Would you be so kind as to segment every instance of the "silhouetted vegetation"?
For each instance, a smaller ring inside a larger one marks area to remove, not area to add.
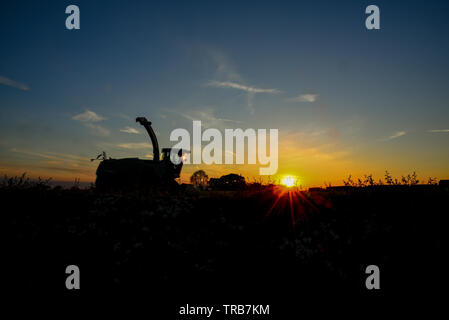
[[[47,189],[51,188],[50,184],[51,178],[45,179],[38,177],[37,180],[31,180],[24,172],[21,176],[17,176],[9,177],[5,174],[0,184],[1,189]]]
[[[229,291],[235,299],[249,297],[273,300],[287,297],[292,293],[285,285],[295,289],[295,296],[301,293],[336,291],[364,292],[365,266],[376,263],[382,271],[382,294],[431,289],[446,271],[443,262],[446,250],[443,246],[446,225],[448,190],[443,188],[399,188],[392,192],[379,188],[358,188],[356,192],[334,190],[330,192],[289,192],[272,185],[245,184],[245,178],[231,174],[218,179],[226,185],[236,183],[239,188],[226,191],[188,190],[181,187],[175,192],[99,192],[94,188],[83,189],[75,188],[65,189],[50,187],[47,180],[32,182],[24,176],[11,178],[5,177],[0,186],[0,199],[4,209],[1,215],[7,226],[8,247],[4,259],[10,261],[7,280],[18,290],[64,290],[64,268],[71,263],[81,267],[83,292],[117,289],[151,291],[159,297],[182,298],[204,297],[229,298]],[[362,181],[363,186],[374,186],[374,179],[368,175]],[[419,183],[417,177],[412,174],[406,184]],[[27,277],[31,268],[36,277]]]
[[[386,170],[384,175],[385,181],[381,179],[375,181],[372,174],[367,174],[362,178],[357,178],[355,181],[350,174],[347,179],[343,181],[344,186],[359,187],[375,186],[390,185],[404,185],[413,186],[418,185],[420,181],[415,171],[410,174],[403,176],[399,179],[397,178],[393,178],[391,174]],[[427,182],[428,185],[437,185],[438,183],[437,178],[428,177]]]

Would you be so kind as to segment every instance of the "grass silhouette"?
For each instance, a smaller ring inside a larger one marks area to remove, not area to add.
[[[75,181],[73,188],[50,187],[49,180],[30,181],[24,174],[19,177],[5,177],[0,186],[0,197],[8,242],[5,258],[8,263],[8,279],[17,290],[46,290],[57,293],[63,289],[65,265],[76,264],[81,268],[83,290],[89,292],[105,292],[116,289],[144,291],[150,288],[160,297],[185,300],[184,296],[204,298],[210,295],[228,297],[231,290],[235,299],[249,296],[275,299],[288,298],[287,283],[299,293],[314,290],[364,292],[365,267],[370,264],[377,264],[382,271],[383,294],[431,289],[443,273],[445,251],[443,244],[446,226],[448,191],[433,185],[423,189],[409,188],[391,189],[367,188],[376,184],[370,174],[360,182],[347,179],[348,186],[362,186],[353,191],[301,192],[296,200],[280,197],[278,186],[249,183],[243,191],[216,191],[179,188],[175,193],[157,192],[100,193],[93,187],[80,189]],[[294,229],[291,222],[291,204],[306,218],[297,220]],[[415,185],[419,180],[412,174],[400,184]],[[38,277],[25,277],[31,265]],[[387,185],[396,183],[395,179],[385,177]],[[275,212],[266,216],[277,200]]]

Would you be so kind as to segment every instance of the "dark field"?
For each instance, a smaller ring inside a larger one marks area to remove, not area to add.
[[[7,235],[6,255],[2,262],[7,268],[6,281],[15,291],[51,294],[128,293],[144,293],[157,301],[167,299],[178,302],[207,301],[211,303],[225,303],[232,299],[238,303],[271,303],[305,294],[318,293],[394,296],[401,294],[433,296],[446,282],[446,254],[447,222],[449,192],[437,186],[392,188],[363,188],[346,191],[291,193],[295,223],[293,227],[288,192],[282,196],[270,215],[266,216],[281,190],[269,188],[233,192],[201,191],[180,188],[172,193],[100,194],[93,190],[48,188],[44,184],[22,187],[2,187],[0,191],[3,220],[3,233]],[[76,292],[65,289],[65,267],[71,264],[79,265],[81,275],[81,290]],[[375,292],[365,289],[365,267],[371,264],[380,266],[381,289]]]

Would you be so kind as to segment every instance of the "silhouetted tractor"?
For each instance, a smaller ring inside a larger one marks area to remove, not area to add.
[[[179,164],[175,164],[171,161],[170,157],[172,150],[171,148],[162,148],[162,157],[160,157],[159,145],[155,134],[151,126],[151,122],[144,117],[138,117],[135,121],[144,126],[150,137],[153,147],[153,160],[145,160],[137,158],[131,158],[115,159],[103,157],[96,171],[96,188],[102,190],[135,190],[151,188],[170,188],[177,185],[175,179],[179,177],[183,164],[182,160],[184,155],[182,149],[174,150],[174,155],[178,157]]]

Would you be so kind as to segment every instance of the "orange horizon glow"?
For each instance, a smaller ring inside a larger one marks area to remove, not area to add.
[[[346,172],[344,173],[334,172],[326,174],[327,178],[323,178],[302,172],[299,180],[298,175],[281,173],[274,176],[262,176],[254,174],[257,168],[253,170],[244,170],[245,165],[238,169],[234,166],[218,171],[216,166],[205,165],[203,166],[185,166],[183,169],[179,182],[189,184],[191,175],[197,170],[203,170],[208,174],[209,178],[218,178],[223,175],[231,173],[235,173],[243,176],[248,183],[258,182],[264,184],[271,184],[278,185],[289,188],[296,187],[304,188],[313,187],[322,187],[328,185],[343,185],[343,181],[351,174],[353,179],[362,178],[366,174],[373,174],[376,182],[380,179],[384,180],[385,169],[374,171],[364,171],[360,169]],[[40,170],[32,166],[29,170],[17,168],[0,167],[0,175],[9,177],[20,176],[25,173],[27,177],[33,180],[40,178],[45,179],[49,178],[54,182],[60,182],[69,183],[78,180],[82,183],[91,183],[95,182],[95,174],[98,162],[93,163],[89,163],[89,167],[81,169],[78,173],[67,174],[64,167],[59,172],[57,169],[49,170]],[[428,177],[437,177],[438,180],[447,178],[447,176],[425,175],[417,173],[421,183],[426,183]],[[412,172],[403,170],[398,174],[389,170],[392,176],[399,178]],[[291,169],[290,172],[295,172]]]
[[[399,178],[412,172],[416,171],[421,181],[425,183],[428,177],[447,179],[449,175],[449,169],[445,163],[440,164],[436,162],[431,166],[420,157],[426,156],[418,153],[412,158],[404,154],[395,154],[393,150],[384,154],[371,154],[369,150],[365,152],[356,152],[335,139],[333,143],[325,143],[313,135],[304,136],[299,133],[282,135],[279,146],[278,172],[273,176],[259,176],[260,165],[220,165],[216,164],[206,165],[184,165],[179,182],[184,183],[190,183],[190,177],[196,170],[204,170],[209,177],[217,178],[223,175],[234,173],[242,175],[248,183],[256,182],[266,184],[274,184],[287,186],[314,187],[319,187],[327,185],[343,185],[343,181],[350,175],[354,178],[362,178],[366,174],[373,174],[375,180],[384,179],[386,169],[395,177]],[[1,162],[0,167],[0,175],[20,176],[25,172],[30,179],[45,178],[50,178],[54,181],[70,182],[78,179],[84,183],[90,183],[95,181],[95,174],[99,161],[92,161],[86,156],[74,155],[51,152],[32,152],[27,150],[13,149],[17,160],[13,162]],[[148,153],[147,147],[141,151],[128,151],[121,154],[112,154],[113,158],[118,158],[134,156],[141,158]],[[288,177],[292,177],[297,180],[289,180],[282,181]]]

